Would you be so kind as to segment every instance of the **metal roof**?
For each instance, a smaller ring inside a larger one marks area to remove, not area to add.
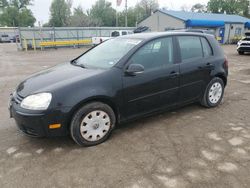
[[[160,13],[166,14],[179,19],[186,21],[190,19],[199,20],[210,20],[219,21],[223,21],[227,23],[243,23],[250,22],[250,19],[237,15],[222,14],[208,13],[201,13],[191,12],[179,11],[167,10],[159,9],[155,11],[157,11],[162,12]]]

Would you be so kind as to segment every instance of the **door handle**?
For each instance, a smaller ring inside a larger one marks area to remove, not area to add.
[[[172,78],[176,78],[175,77],[179,76],[179,72],[173,71],[170,73],[170,77]]]
[[[212,68],[213,70],[214,66],[212,63],[208,62],[205,67],[210,68]]]
[[[214,65],[211,63],[206,63],[205,65],[197,67],[199,68],[197,69],[214,69]]]

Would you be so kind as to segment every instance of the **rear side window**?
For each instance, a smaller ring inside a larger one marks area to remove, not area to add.
[[[117,37],[121,34],[117,31],[114,31],[111,33],[111,37]]]
[[[127,35],[127,32],[126,31],[122,31],[122,35]]]
[[[182,60],[186,60],[194,58],[202,58],[203,56],[202,48],[201,44],[200,37],[192,36],[179,36],[178,39],[180,47],[181,55]]]
[[[204,57],[208,57],[213,55],[213,53],[211,47],[208,42],[205,38],[201,37],[201,40],[203,49]]]

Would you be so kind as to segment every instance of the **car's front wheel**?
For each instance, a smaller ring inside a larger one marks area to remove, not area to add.
[[[225,86],[223,80],[220,78],[216,77],[212,79],[207,86],[206,90],[202,99],[201,104],[206,107],[215,107],[219,105],[223,97],[224,93],[224,88]]]
[[[240,55],[244,55],[244,51],[238,51],[239,56]]]
[[[114,113],[111,107],[103,103],[99,102],[93,102],[85,105],[76,112],[72,118],[70,130],[71,136],[75,142],[81,146],[91,146],[99,144],[105,141],[109,136],[116,123],[116,118]]]

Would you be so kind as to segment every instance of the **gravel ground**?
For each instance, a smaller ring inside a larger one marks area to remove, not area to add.
[[[223,102],[219,107],[212,109],[207,109],[195,104],[170,112],[143,119],[127,124],[118,127],[108,141],[95,147],[79,148],[70,138],[45,138],[41,139],[29,138],[18,132],[14,120],[9,118],[7,107],[9,93],[13,91],[19,82],[32,73],[71,59],[87,49],[63,49],[31,52],[17,52],[14,44],[0,44],[0,51],[0,187],[108,187],[130,187],[134,188],[161,187],[180,188],[178,187],[226,188],[233,187],[237,188],[250,187],[250,61],[250,55],[238,56],[235,46],[222,46],[229,60],[230,74]]]

